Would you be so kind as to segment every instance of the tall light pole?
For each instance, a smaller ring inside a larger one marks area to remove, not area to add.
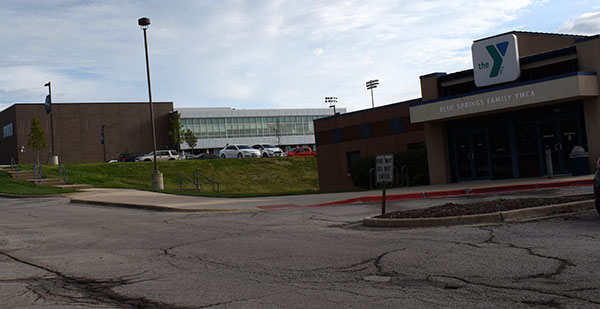
[[[152,98],[150,77],[149,64],[148,50],[147,41],[147,35],[146,31],[150,24],[150,19],[146,17],[141,17],[143,18],[138,19],[138,24],[143,31],[144,37],[145,56],[146,64],[147,77],[149,98],[149,103],[151,123],[152,130],[153,148],[153,152],[154,172],[152,175],[152,185],[153,189],[158,190],[164,190],[163,175],[158,171],[157,160],[157,156],[155,128],[154,116]]]
[[[52,82],[47,82],[44,86],[48,87],[49,93],[45,101],[45,107],[46,111],[50,116],[51,138],[51,154],[49,162],[50,165],[58,165],[58,158],[56,155],[55,157],[54,136],[53,115],[52,110],[51,84],[51,83]]]
[[[375,79],[377,80],[370,80],[366,82],[366,88],[369,90],[371,90],[372,106],[373,109],[374,107],[373,90],[373,88],[377,88],[378,83],[379,85],[379,80]]]
[[[106,157],[106,152],[105,135],[105,124],[102,124],[101,127],[101,132],[100,141],[103,146],[103,152],[104,162],[107,162]]]
[[[325,103],[327,103],[329,104],[329,108],[333,108],[334,114],[335,116],[336,114],[336,112],[335,103],[339,102],[337,97],[325,97]]]

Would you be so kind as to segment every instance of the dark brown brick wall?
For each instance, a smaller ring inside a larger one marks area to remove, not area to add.
[[[17,127],[15,121],[15,106],[12,106],[0,112],[0,164],[10,164],[12,158],[17,159]],[[12,137],[4,138],[1,132],[5,126],[11,123],[13,124],[13,131],[14,133]]]
[[[53,103],[53,111],[55,154],[59,156],[59,161],[65,163],[88,162],[100,162],[104,161],[103,146],[100,142],[101,126],[105,124],[105,134],[106,156],[107,160],[117,158],[120,153],[127,152],[150,152],[152,148],[152,140],[149,105],[145,103],[129,102],[131,103]],[[50,117],[45,111],[43,104],[16,104],[0,113],[0,122],[6,117],[15,119],[15,134],[14,143],[0,139],[0,146],[2,146],[1,164],[9,164],[11,155],[4,155],[6,143],[7,153],[14,153],[24,145],[26,152],[17,152],[19,163],[32,163],[35,157],[35,153],[27,148],[27,141],[31,118],[38,117],[42,128],[46,131],[47,148],[40,152],[40,161],[46,163],[51,152],[50,123]],[[155,116],[157,149],[171,148],[170,138],[168,134],[169,126],[169,114],[173,109],[172,102],[153,103]],[[15,110],[14,115],[10,115],[10,109]]]
[[[359,151],[361,157],[387,153],[395,153],[408,150],[407,145],[424,142],[424,129],[422,124],[411,124],[409,118],[409,101],[351,113],[320,119],[314,122],[316,133],[318,137],[317,154],[320,190],[327,192],[355,189],[348,171],[347,152]],[[403,132],[393,135],[391,123],[392,119],[401,119]],[[368,123],[371,131],[370,138],[361,138],[360,126]],[[336,142],[333,137],[335,129],[341,132],[342,141]]]

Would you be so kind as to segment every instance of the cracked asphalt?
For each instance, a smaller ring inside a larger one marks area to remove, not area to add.
[[[444,228],[402,229],[366,228],[357,223],[364,217],[379,213],[378,205],[366,204],[245,213],[169,213],[73,204],[62,198],[34,199],[0,199],[0,308],[276,308],[328,308],[335,307],[364,308],[488,307],[600,308],[600,215],[590,212],[525,223]],[[395,207],[420,207],[433,201],[412,201],[404,203],[398,202]],[[452,199],[441,199],[433,202],[442,203]]]

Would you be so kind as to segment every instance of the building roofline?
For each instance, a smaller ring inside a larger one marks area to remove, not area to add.
[[[550,51],[523,57],[519,59],[520,65],[522,65],[544,60],[558,57],[562,56],[576,53],[576,46],[571,46],[562,48]],[[438,77],[438,81],[442,82],[447,81],[473,76],[473,68],[446,74]]]
[[[600,34],[596,34],[596,35],[589,36],[582,38],[576,40],[575,43],[579,43],[592,40],[598,39],[600,38]]]
[[[422,102],[422,98],[416,98],[418,99],[413,99],[395,103],[393,103],[373,108],[360,110],[351,112],[349,112],[342,114],[338,114],[316,119],[313,121],[318,121],[336,118],[344,117],[358,113],[366,112],[379,109],[392,107],[395,106],[404,104],[408,104],[409,106],[413,104],[418,104],[416,103]]]
[[[477,42],[501,36],[508,34],[528,34],[535,35],[554,36],[571,37],[576,38],[580,38],[580,39],[589,37],[586,35],[567,34],[557,33],[538,32],[528,31],[524,31],[512,30],[514,31],[510,31],[503,33],[499,34],[488,37],[475,40],[472,42]]]
[[[91,104],[148,104],[149,102],[145,101],[147,102],[52,102],[52,105],[70,105]],[[43,105],[46,103],[30,102],[17,102],[19,103],[14,103],[10,106],[19,105]],[[173,104],[173,102],[171,101],[160,101],[156,102],[153,102],[153,104]]]

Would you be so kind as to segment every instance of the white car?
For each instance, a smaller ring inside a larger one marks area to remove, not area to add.
[[[283,155],[283,151],[278,147],[274,146],[270,144],[256,144],[251,147],[253,148],[260,151],[262,157],[279,157]]]
[[[157,161],[166,160],[179,160],[180,158],[177,151],[175,150],[157,150]],[[137,162],[148,161],[153,161],[154,159],[154,154],[155,153],[151,152],[147,154],[142,156],[136,157],[135,161]]]
[[[219,156],[222,158],[238,158],[259,157],[261,156],[260,151],[252,148],[247,145],[237,144],[239,145],[228,145],[223,149],[219,151]]]

